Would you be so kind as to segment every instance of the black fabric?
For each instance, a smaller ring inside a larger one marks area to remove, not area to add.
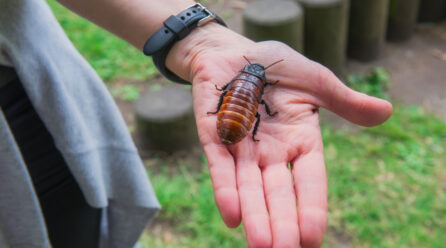
[[[52,246],[56,248],[98,248],[101,210],[88,205],[80,189],[61,154],[55,145],[53,139],[31,104],[18,78],[16,78],[0,88],[0,106],[7,120],[9,126],[19,147],[37,193]]]

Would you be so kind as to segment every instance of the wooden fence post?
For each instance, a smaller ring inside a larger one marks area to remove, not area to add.
[[[443,19],[445,15],[446,5],[446,0],[421,0],[420,3],[418,19],[419,22],[437,22]]]
[[[347,24],[349,3],[348,0],[320,0],[316,1],[312,0],[297,0],[304,8],[304,14],[305,18],[304,25],[304,52],[306,56],[326,66],[339,76],[343,76],[345,68],[346,54]]]
[[[390,0],[389,13],[387,33],[387,39],[391,41],[404,41],[409,39],[412,35],[414,27],[416,23],[420,1],[418,0]]]
[[[273,40],[277,40],[285,43],[299,52],[303,52],[303,12],[300,6],[294,2],[290,1],[260,0],[256,1],[250,2],[244,10],[243,15],[243,20],[244,34],[249,38],[255,41]]]
[[[198,139],[193,110],[191,91],[184,88],[174,87],[167,87],[157,91],[144,93],[135,103],[134,107],[135,109],[136,129],[138,137],[138,142],[143,149],[156,150],[166,152],[173,152],[179,150],[186,150],[197,144]]]
[[[389,0],[351,0],[350,13],[348,43],[348,56],[361,61],[370,61],[376,59],[379,55],[385,39],[387,23]]]

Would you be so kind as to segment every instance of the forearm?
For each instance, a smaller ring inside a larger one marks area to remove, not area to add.
[[[127,41],[141,51],[144,44],[150,36],[163,26],[163,22],[171,15],[175,15],[196,3],[192,0],[57,0],[68,8]],[[182,40],[175,43],[168,55],[166,61],[166,66],[179,76],[189,81],[192,81],[193,73],[191,69],[197,54],[205,49],[222,46],[226,47],[241,41],[247,41],[247,39],[224,27],[214,22],[212,22],[195,29],[187,36]]]
[[[120,37],[128,42],[137,48],[141,50],[146,40],[163,25],[163,21],[171,15],[175,15],[195,3],[193,0],[57,0],[71,10]]]

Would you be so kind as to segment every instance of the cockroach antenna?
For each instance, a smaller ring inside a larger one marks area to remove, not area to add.
[[[250,64],[248,65],[252,65],[252,64],[247,57],[243,56],[243,58]]]
[[[274,65],[275,65],[283,61],[284,61],[284,59],[280,59],[282,60],[279,60],[271,64],[264,69],[265,70],[266,70]]]

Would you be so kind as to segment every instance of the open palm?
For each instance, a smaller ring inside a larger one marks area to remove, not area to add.
[[[251,43],[247,45],[241,42],[242,45],[210,50],[200,53],[192,67],[193,81],[194,108],[200,139],[208,159],[217,205],[226,224],[230,227],[237,227],[242,219],[250,247],[301,247],[317,247],[321,244],[326,227],[327,215],[327,189],[322,140],[319,127],[318,112],[319,106],[326,108],[357,124],[368,126],[379,124],[390,116],[392,108],[388,102],[356,92],[346,87],[326,68],[304,57],[282,43],[274,42]],[[260,142],[254,142],[249,134],[240,142],[230,146],[223,145],[217,134],[216,125],[217,116],[207,113],[216,109],[221,92],[216,90],[214,85],[221,87],[237,75],[246,63],[242,56],[248,57],[253,63],[259,63],[265,66],[279,60],[285,60],[265,71],[268,81],[280,80],[277,85],[266,88],[263,97],[272,110],[279,113],[272,117],[267,115],[262,105],[258,106],[261,119],[256,137]]]

